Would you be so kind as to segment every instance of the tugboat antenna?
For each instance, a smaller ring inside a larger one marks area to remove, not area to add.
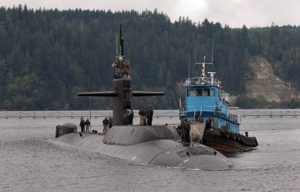
[[[117,56],[119,52],[118,49],[118,33],[116,30],[115,34],[115,38],[116,48],[116,56]]]
[[[212,47],[212,65],[213,63],[213,48],[214,40],[213,38]]]
[[[214,40],[213,39],[212,46],[212,62],[210,63],[205,63],[205,60],[206,56],[203,57],[203,62],[201,63],[196,63],[196,51],[195,54],[195,64],[202,64],[202,72],[201,76],[202,78],[206,77],[205,72],[205,64],[212,64],[213,66],[213,44]]]
[[[194,50],[195,62],[194,63],[196,64],[197,60],[196,62],[196,41],[194,37]],[[193,69],[192,78],[195,70],[196,65],[195,65],[194,66],[194,71]]]
[[[188,78],[190,78],[190,63],[191,57],[190,59],[190,54],[188,54],[189,58],[189,63],[188,74]]]
[[[195,64],[197,62],[196,59],[196,40],[194,38],[194,48],[195,60]]]
[[[205,63],[208,64],[213,64],[213,44],[214,40],[213,39],[212,46],[212,60],[211,58],[212,62],[210,63]]]
[[[205,60],[206,56],[204,56],[203,59],[202,63],[194,63],[197,64],[202,64],[202,72],[201,77],[204,78],[206,77],[205,72],[205,64],[213,64],[211,63],[205,63]]]

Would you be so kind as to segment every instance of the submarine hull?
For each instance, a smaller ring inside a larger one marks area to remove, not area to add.
[[[87,133],[71,133],[61,136],[54,141],[55,144],[62,145],[66,145],[81,150],[94,152],[109,156],[118,158],[136,163],[170,167],[177,167],[206,170],[223,170],[231,168],[232,166],[231,162],[223,155],[213,149],[201,144],[192,144],[189,146],[185,146],[179,141],[175,129],[165,126],[129,126],[115,126],[108,131],[106,135]]]

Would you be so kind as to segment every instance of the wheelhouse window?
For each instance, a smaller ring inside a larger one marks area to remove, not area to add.
[[[210,89],[204,89],[204,96],[210,96]]]
[[[192,89],[190,91],[190,96],[193,97],[195,96],[195,91],[196,90]]]
[[[202,89],[196,89],[196,96],[202,96]]]
[[[193,89],[187,89],[187,97],[194,97],[195,95],[195,90]]]
[[[215,89],[211,89],[211,96],[215,96]]]

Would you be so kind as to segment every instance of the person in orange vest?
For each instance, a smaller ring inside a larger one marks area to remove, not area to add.
[[[197,120],[198,122],[203,123],[203,120],[199,114],[199,116]]]
[[[205,129],[210,128],[211,128],[211,120],[209,116],[208,115],[206,122]]]

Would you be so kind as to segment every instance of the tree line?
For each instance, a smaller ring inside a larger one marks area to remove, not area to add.
[[[171,22],[167,14],[147,10],[140,13],[134,10],[115,12],[100,10],[83,10],[31,9],[24,5],[10,8],[0,7],[0,110],[31,110],[90,109],[90,102],[93,109],[112,109],[112,103],[110,98],[85,98],[77,97],[77,92],[88,91],[104,91],[112,89],[112,77],[113,71],[111,65],[115,58],[115,35],[121,23],[123,27],[123,34],[125,41],[125,55],[130,61],[134,90],[153,91],[163,91],[167,94],[163,97],[154,97],[134,99],[134,108],[145,107],[152,105],[157,109],[178,109],[177,98],[184,98],[183,91],[178,84],[184,82],[188,76],[199,76],[201,72],[200,66],[193,63],[202,61],[204,55],[209,63],[212,56],[212,45],[214,50],[214,65],[207,67],[207,71],[216,71],[218,79],[222,81],[224,89],[231,94],[238,95],[245,93],[245,80],[244,73],[249,70],[248,61],[251,56],[260,55],[272,63],[276,75],[291,82],[292,86],[300,90],[299,78],[300,72],[300,26],[275,26],[249,29],[244,25],[241,29],[231,28],[227,25],[223,26],[219,23],[210,22],[206,19],[199,23],[192,22],[189,18],[181,17],[175,22]],[[245,105],[242,96],[238,105]],[[293,106],[297,105],[297,101],[293,101]]]

